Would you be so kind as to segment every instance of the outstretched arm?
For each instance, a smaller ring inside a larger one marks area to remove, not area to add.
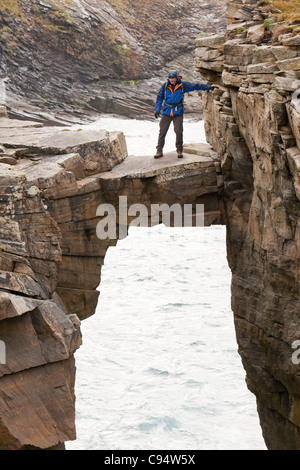
[[[200,83],[193,83],[185,81],[183,81],[183,86],[184,92],[189,92],[197,90],[201,90],[208,91],[213,90],[215,87],[211,85],[207,85]]]

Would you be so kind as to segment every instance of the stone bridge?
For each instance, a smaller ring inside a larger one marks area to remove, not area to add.
[[[206,226],[225,223],[221,194],[223,182],[218,156],[208,144],[189,145],[185,149],[183,159],[178,160],[176,153],[170,153],[158,160],[150,157],[128,156],[124,134],[116,132],[65,129],[53,127],[46,128],[32,122],[10,120],[2,116],[0,120],[0,222],[0,339],[6,344],[6,363],[0,366],[0,449],[49,448],[75,438],[74,397],[73,393],[75,372],[73,353],[81,345],[80,320],[93,315],[98,301],[101,270],[108,247],[116,245],[118,236],[114,239],[100,239],[95,231],[100,220],[96,210],[104,204],[111,204],[118,214],[120,196],[126,197],[127,205],[142,205],[151,211],[152,205],[189,205],[194,223],[198,205],[204,206],[204,222]],[[127,226],[133,218],[125,220]]]
[[[222,188],[222,178],[219,160],[217,155],[208,144],[201,144],[186,146],[183,160],[178,159],[175,152],[166,154],[163,158],[156,160],[151,156],[128,156],[125,139],[122,133],[109,133],[105,131],[65,130],[60,128],[20,127],[20,121],[6,121],[7,128],[3,127],[0,131],[0,141],[4,144],[6,155],[16,159],[17,164],[9,169],[10,174],[21,173],[28,183],[41,191],[41,195],[49,213],[58,226],[61,234],[60,246],[62,253],[62,260],[58,267],[57,285],[55,290],[63,301],[69,313],[75,313],[82,319],[94,314],[99,293],[96,289],[99,284],[101,268],[107,248],[117,242],[119,227],[116,239],[100,240],[95,231],[100,219],[96,215],[99,205],[112,204],[118,214],[120,196],[126,196],[128,207],[137,204],[142,204],[148,209],[150,218],[152,205],[178,204],[182,207],[187,204],[192,205],[193,216],[195,220],[197,205],[204,205],[204,222],[206,226],[223,223],[221,192]],[[123,223],[129,224],[132,218],[128,217]]]

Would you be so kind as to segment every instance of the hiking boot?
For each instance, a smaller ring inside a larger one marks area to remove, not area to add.
[[[163,153],[157,152],[154,156],[155,159],[163,157]]]
[[[181,153],[179,153],[177,154],[178,158],[183,158],[183,154]]]

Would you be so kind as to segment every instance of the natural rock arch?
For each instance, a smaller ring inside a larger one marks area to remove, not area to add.
[[[107,247],[116,245],[117,239],[100,240],[97,236],[97,208],[107,202],[118,210],[119,196],[125,196],[129,206],[142,203],[149,209],[151,204],[188,205],[195,210],[198,204],[205,207],[204,220],[206,225],[225,223],[221,194],[223,182],[218,157],[209,145],[201,144],[185,149],[183,162],[177,160],[176,154],[166,154],[163,160],[158,162],[151,157],[128,157],[123,134],[118,133],[74,131],[65,132],[60,128],[45,128],[24,122],[5,120],[1,139],[15,166],[4,165],[1,171],[0,185],[2,189],[2,219],[5,229],[1,231],[0,280],[1,327],[7,343],[7,363],[0,366],[2,391],[7,394],[7,388],[14,391],[21,376],[23,385],[19,390],[13,407],[7,405],[6,400],[0,400],[0,409],[3,422],[0,427],[2,448],[50,448],[75,437],[74,397],[73,393],[75,374],[73,354],[80,345],[79,320],[94,314],[99,294],[97,289]],[[51,421],[57,430],[55,434],[45,430],[41,413],[49,405],[49,401],[57,400],[56,411],[46,418],[47,430]],[[21,331],[26,346],[24,351],[16,347],[13,339]],[[31,424],[21,428],[20,423],[25,420],[29,409],[31,414]],[[57,397],[58,381],[68,392]],[[19,423],[14,422],[14,408],[20,411]],[[43,387],[35,387],[36,380],[43,383]],[[64,407],[65,413],[60,413],[60,407]]]
[[[300,196],[299,161],[300,157],[299,100],[292,97],[298,86],[299,54],[299,34],[290,33],[282,36],[278,45],[267,42],[263,5],[238,1],[229,4],[227,33],[197,40],[196,67],[202,76],[219,85],[219,89],[203,98],[208,143],[201,155],[211,161],[190,160],[187,167],[174,165],[137,172],[120,172],[126,152],[123,137],[119,134],[88,135],[80,132],[67,136],[56,129],[24,129],[25,123],[12,125],[4,122],[5,131],[1,130],[1,142],[18,158],[27,156],[13,169],[3,165],[0,176],[1,199],[0,258],[0,325],[9,345],[17,335],[12,332],[22,331],[27,353],[10,354],[7,346],[7,365],[0,367],[0,440],[2,448],[22,448],[27,445],[45,448],[74,438],[74,372],[73,353],[80,343],[78,317],[93,314],[98,298],[99,275],[107,247],[114,242],[100,242],[96,235],[96,208],[102,203],[119,196],[122,189],[136,201],[135,195],[142,195],[148,203],[151,195],[161,201],[187,203],[204,202],[209,223],[225,223],[227,227],[227,253],[232,275],[232,304],[238,343],[250,390],[256,395],[263,433],[268,449],[300,449],[300,388],[298,363],[293,361],[294,345],[299,339],[299,204]],[[30,413],[31,421],[22,428],[13,421],[13,409],[18,409],[21,423]],[[237,31],[236,22],[242,23],[242,35]],[[53,404],[53,412],[50,417],[47,408]],[[57,432],[48,432],[52,423]]]

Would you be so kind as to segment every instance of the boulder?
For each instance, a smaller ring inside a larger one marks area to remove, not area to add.
[[[253,26],[250,26],[247,32],[247,41],[254,44],[260,43],[263,39],[265,35],[265,28],[263,22],[262,24],[258,24]]]

